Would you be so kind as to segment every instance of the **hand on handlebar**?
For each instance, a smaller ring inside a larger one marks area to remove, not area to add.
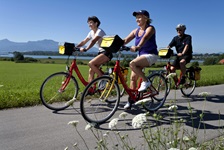
[[[86,49],[82,47],[78,49],[80,49],[80,52],[86,52]]]
[[[181,53],[177,53],[177,57],[178,55],[179,57],[184,55]]]
[[[131,46],[130,51],[133,52],[137,52],[138,51],[138,47],[136,46]]]
[[[123,47],[122,45],[121,50],[124,50],[129,51],[130,49],[130,47],[124,46]]]

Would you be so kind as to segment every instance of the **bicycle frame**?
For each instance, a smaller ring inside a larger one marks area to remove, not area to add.
[[[142,80],[140,77],[138,84],[138,88],[136,89],[132,89],[128,87],[127,83],[126,83],[122,74],[121,71],[120,63],[121,51],[119,51],[118,58],[116,61],[113,72],[113,80],[109,90],[109,92],[108,92],[106,97],[108,96],[110,92],[113,87],[113,85],[118,78],[120,79],[121,83],[123,86],[125,90],[128,94],[131,100],[135,102],[141,99],[147,98],[155,95],[157,94],[152,94],[150,93],[152,92],[148,91],[144,93],[140,92],[139,93],[137,89],[139,88],[142,81]],[[153,86],[152,88],[156,91],[157,91]],[[104,95],[104,93],[101,94]]]
[[[76,60],[76,55],[75,55],[71,64],[69,68],[68,64],[69,63],[67,63],[67,67],[66,68],[68,72],[69,76],[70,77],[66,78],[62,85],[60,89],[60,92],[64,92],[63,91],[66,87],[70,80],[72,75],[73,75],[73,69],[77,75],[77,76],[81,82],[84,86],[88,85],[88,83],[83,77],[77,65]],[[68,62],[70,56],[69,55],[67,61]]]
[[[171,67],[170,58],[166,65],[166,72],[167,70],[166,75],[167,75],[171,73],[171,68],[170,70]],[[178,78],[175,79],[177,79],[176,81],[173,77],[175,84],[175,86],[178,87],[180,80],[182,76],[182,72],[180,70],[180,75],[176,77]]]
[[[72,76],[73,69],[84,86],[86,86],[88,83],[83,77],[78,67],[76,62],[76,58],[74,58],[72,62],[71,67],[69,70],[69,72]]]

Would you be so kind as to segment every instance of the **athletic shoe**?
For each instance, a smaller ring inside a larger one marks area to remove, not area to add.
[[[127,109],[125,110],[130,109],[131,109],[132,105],[130,102],[127,102],[125,106],[124,105],[124,109]]]
[[[101,80],[98,85],[98,89],[100,90],[104,90],[106,86],[107,81],[105,80]]]
[[[151,84],[151,82],[149,81],[143,81],[141,84],[140,89],[139,87],[138,91],[141,92],[147,89]]]

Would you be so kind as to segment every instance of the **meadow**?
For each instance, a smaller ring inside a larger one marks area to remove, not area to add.
[[[0,109],[4,109],[18,107],[32,106],[41,104],[39,93],[40,87],[43,81],[51,74],[57,72],[65,71],[65,66],[64,61],[58,61],[61,63],[57,63],[55,60],[54,63],[17,63],[9,61],[0,61],[0,101]],[[201,75],[201,80],[197,81],[197,86],[203,86],[220,84],[224,84],[224,65],[213,65],[211,66],[199,66],[202,68]],[[89,66],[85,65],[79,65],[80,72],[82,73],[85,79],[87,79]],[[80,92],[84,91],[84,86],[80,83],[78,78],[77,80],[80,86]],[[149,68],[152,69],[159,69],[157,68]],[[129,76],[130,74],[130,68],[129,70]],[[76,78],[75,74],[74,75]]]

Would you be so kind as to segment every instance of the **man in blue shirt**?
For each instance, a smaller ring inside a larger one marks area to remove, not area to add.
[[[174,37],[168,46],[168,48],[176,47],[177,56],[173,63],[171,68],[171,72],[175,72],[176,69],[180,69],[183,75],[182,76],[179,84],[184,84],[185,82],[185,76],[184,76],[186,72],[186,64],[189,63],[192,58],[192,52],[193,54],[192,47],[192,37],[189,35],[185,34],[186,26],[183,24],[178,24],[176,28],[177,32],[178,35]]]

